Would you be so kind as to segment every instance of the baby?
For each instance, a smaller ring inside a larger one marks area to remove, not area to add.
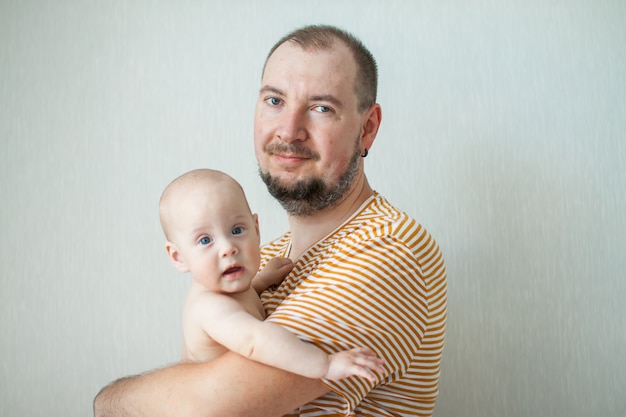
[[[299,339],[291,332],[277,324],[265,321],[265,312],[258,295],[264,289],[279,282],[294,266],[289,259],[272,259],[264,269],[257,274],[260,264],[260,239],[257,215],[251,212],[242,188],[233,178],[221,172],[207,169],[197,169],[182,175],[169,184],[161,197],[159,207],[161,223],[167,240],[166,249],[171,262],[179,271],[192,273],[192,281],[183,314],[183,330],[184,338],[182,361],[209,361],[229,350],[256,361],[310,378],[340,379],[355,375],[375,381],[374,371],[382,374],[384,361],[368,348],[356,348],[329,355]]]

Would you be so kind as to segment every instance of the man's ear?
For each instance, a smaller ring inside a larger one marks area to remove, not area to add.
[[[373,103],[370,107],[364,114],[364,116],[361,133],[361,147],[368,150],[372,147],[382,120],[382,113],[381,106],[377,103]]]
[[[184,273],[189,272],[189,269],[184,260],[182,256],[175,245],[171,241],[167,241],[165,245],[166,251],[171,262],[175,268]]]

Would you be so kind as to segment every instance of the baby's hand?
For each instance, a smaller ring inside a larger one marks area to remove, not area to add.
[[[253,286],[257,293],[259,293],[274,285],[280,284],[283,280],[294,267],[294,263],[288,258],[271,258],[266,265],[253,279]]]
[[[373,382],[377,382],[373,371],[383,375],[384,373],[384,360],[377,357],[376,353],[367,348],[355,348],[353,349],[333,354],[330,357],[330,364],[328,372],[325,378],[331,380],[338,380],[355,375],[363,377]]]

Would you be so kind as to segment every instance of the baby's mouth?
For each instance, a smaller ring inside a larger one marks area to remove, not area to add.
[[[228,268],[224,271],[223,276],[228,277],[232,275],[234,275],[242,271],[243,271],[243,267],[239,266],[234,266],[229,268]]]

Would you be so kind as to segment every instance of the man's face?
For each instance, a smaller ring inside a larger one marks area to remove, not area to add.
[[[307,215],[340,202],[349,190],[357,175],[362,175],[360,159],[363,116],[358,110],[358,103],[355,91],[356,65],[348,48],[338,41],[330,50],[304,50],[290,41],[276,49],[267,62],[257,103],[254,124],[255,150],[261,174],[270,191],[292,215]]]

